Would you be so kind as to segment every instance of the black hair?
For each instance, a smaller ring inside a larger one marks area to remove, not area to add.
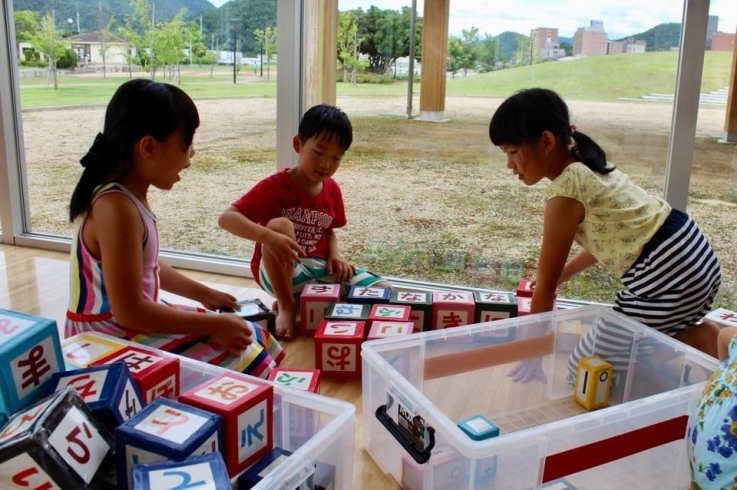
[[[492,117],[489,127],[489,136],[495,147],[507,144],[518,146],[522,144],[535,145],[545,130],[550,131],[558,141],[566,146],[573,157],[584,164],[593,171],[602,174],[607,174],[615,169],[607,163],[605,152],[593,139],[571,127],[568,108],[560,96],[552,90],[541,88],[529,88],[517,92],[502,102]]]
[[[87,153],[80,161],[84,169],[71,197],[69,217],[71,222],[89,210],[94,190],[101,184],[126,176],[131,169],[133,147],[141,138],[148,135],[159,141],[164,141],[177,131],[181,132],[185,151],[191,144],[196,130],[200,123],[198,111],[194,103],[186,93],[176,86],[144,79],[133,79],[122,84],[116,91],[109,103],[106,110],[103,132],[98,134]]]
[[[343,151],[347,151],[351,147],[353,136],[352,126],[347,114],[337,107],[325,104],[320,104],[312,107],[305,112],[300,122],[298,130],[298,135],[302,143],[313,137],[318,136],[324,133],[327,136],[335,135],[338,139]]]

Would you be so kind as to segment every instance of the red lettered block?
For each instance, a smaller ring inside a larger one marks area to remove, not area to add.
[[[248,376],[235,372],[220,375],[180,395],[179,402],[221,415],[223,440],[222,451],[228,472],[231,477],[236,475],[272,449],[273,445],[273,386]]]
[[[341,286],[338,284],[308,284],[304,288],[300,296],[300,335],[314,335],[317,328],[320,323],[324,318],[330,303],[339,301]]]
[[[473,293],[461,291],[433,291],[433,329],[442,329],[472,324],[475,316],[475,302]]]
[[[268,379],[278,384],[316,393],[319,393],[320,377],[320,369],[282,368],[276,367],[270,373]]]
[[[338,377],[361,378],[361,365],[360,350],[364,337],[365,322],[339,321],[322,321],[315,336],[315,352],[316,368],[320,369],[324,377]]]
[[[368,336],[368,340],[378,339],[387,337],[409,335],[413,333],[414,327],[414,322],[410,321],[395,322],[393,321],[375,321],[372,325]]]
[[[375,321],[380,321],[405,322],[410,320],[411,311],[412,309],[410,305],[390,304],[374,304],[371,308],[367,323],[367,329],[371,327]]]
[[[516,297],[532,297],[534,290],[532,283],[529,279],[524,278],[519,281],[518,286],[516,292]]]
[[[175,357],[133,346],[128,346],[115,352],[109,356],[98,359],[92,365],[101,365],[121,361],[125,362],[143,397],[146,405],[159,397],[174,399],[179,395],[179,359]]]

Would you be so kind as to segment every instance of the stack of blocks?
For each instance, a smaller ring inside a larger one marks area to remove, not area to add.
[[[325,317],[329,304],[338,302],[340,295],[340,290],[341,286],[338,284],[308,284],[304,288],[300,296],[300,334],[311,336],[315,334],[320,323]]]

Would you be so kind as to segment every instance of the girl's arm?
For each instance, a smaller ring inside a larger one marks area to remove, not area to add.
[[[725,327],[720,330],[718,337],[718,352],[719,360],[722,361],[729,358],[729,345],[732,340],[737,334],[737,327]]]
[[[563,269],[559,283],[561,284],[569,280],[573,276],[594,265],[599,261],[588,251],[583,249],[576,254],[573,258],[566,263]]]
[[[237,302],[236,298],[229,294],[216,290],[190,278],[181,273],[159,259],[158,263],[159,269],[160,285],[161,289],[202,303],[206,308],[214,310],[222,307],[237,308]]]

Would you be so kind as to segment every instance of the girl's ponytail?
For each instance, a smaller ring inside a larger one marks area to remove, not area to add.
[[[84,170],[73,192],[70,204],[70,221],[74,221],[79,216],[83,214],[89,209],[94,191],[97,187],[105,182],[109,177],[111,173],[111,168],[118,167],[115,161],[117,158],[116,152],[110,141],[102,133],[98,133],[92,145],[85,156],[79,161]]]
[[[614,170],[615,167],[609,166],[607,161],[605,152],[595,141],[585,134],[573,129],[570,136],[575,144],[570,149],[571,155],[579,161],[583,163],[594,172],[601,174],[607,174]]]

